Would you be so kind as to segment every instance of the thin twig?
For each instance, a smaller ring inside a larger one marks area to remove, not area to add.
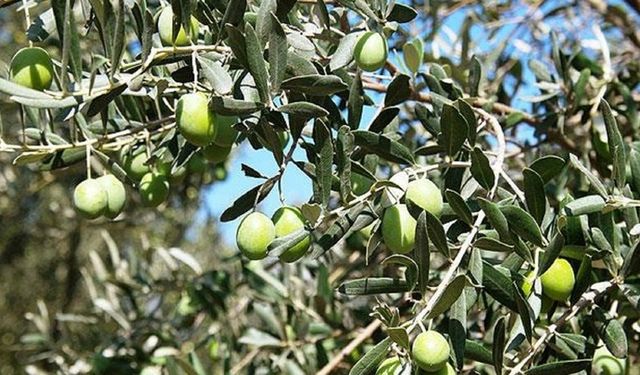
[[[347,356],[354,350],[363,342],[371,336],[378,329],[379,329],[382,323],[380,320],[374,320],[362,331],[346,346],[326,365],[316,374],[319,375],[327,375],[331,373],[335,367],[337,367],[343,360]]]

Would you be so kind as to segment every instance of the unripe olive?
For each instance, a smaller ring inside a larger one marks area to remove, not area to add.
[[[396,356],[388,358],[381,362],[378,367],[376,371],[375,375],[400,375],[403,367],[400,358]]]
[[[365,249],[368,241],[371,236],[374,223],[373,223],[359,230],[347,237],[346,241],[348,246],[354,249],[360,250]]]
[[[275,226],[275,233],[276,237],[283,237],[305,227],[305,221],[300,210],[297,207],[283,206],[274,213],[272,220]],[[311,236],[309,235],[286,251],[280,255],[280,259],[289,263],[296,261],[305,255],[310,246],[311,240]]]
[[[178,101],[176,108],[176,121],[178,129],[187,141],[197,146],[203,147],[209,145],[215,137],[216,129],[213,112],[209,109],[207,96],[202,93],[190,93],[182,96]]]
[[[421,372],[421,374],[436,375],[456,375],[457,373],[453,366],[451,364],[447,363],[446,365],[439,370],[434,372]]]
[[[167,177],[163,174],[155,172],[149,172],[143,176],[139,184],[139,192],[143,205],[149,207],[157,207],[166,200],[169,194],[169,183]]]
[[[367,32],[359,37],[354,49],[354,55],[356,63],[360,69],[371,72],[375,71],[383,67],[386,61],[388,50],[386,38],[381,34],[374,32]]]
[[[440,370],[446,366],[450,353],[450,347],[445,337],[436,331],[430,330],[419,334],[413,342],[412,351],[412,357],[416,364],[423,370],[430,372],[435,372]]]
[[[265,215],[257,211],[246,216],[240,223],[237,230],[236,237],[237,245],[242,254],[251,260],[259,260],[265,258],[267,254],[268,247],[275,238],[275,227],[272,221]]]
[[[74,191],[73,198],[75,208],[80,214],[89,219],[95,219],[103,214],[107,206],[107,194],[102,185],[95,179],[86,179],[76,186]]]
[[[108,218],[113,219],[121,213],[126,203],[126,190],[124,184],[112,174],[108,174],[97,178],[96,181],[100,183],[107,194],[107,205],[103,214]]]
[[[190,27],[189,34],[186,33],[184,27],[181,26],[177,35],[174,39],[173,34],[173,12],[171,7],[165,7],[161,12],[158,21],[158,30],[161,42],[166,46],[186,46],[190,45],[191,41],[196,42],[197,40],[199,29],[199,23],[195,17],[191,16],[190,19]]]
[[[41,91],[50,88],[54,74],[52,61],[48,53],[43,49],[39,47],[21,48],[13,57],[10,64],[10,77],[11,81],[19,85],[27,87],[32,89]]]
[[[214,163],[220,163],[226,160],[232,148],[232,145],[226,145],[222,146],[215,143],[211,143],[211,144],[207,146],[202,149],[202,153],[207,161]]]
[[[405,204],[397,204],[390,207],[385,210],[382,222],[382,234],[384,242],[389,249],[396,253],[404,254],[409,252],[414,248],[415,238],[416,220],[412,217]]]
[[[575,277],[573,269],[570,263],[564,259],[558,258],[541,277],[542,288],[544,294],[553,300],[560,302],[566,301],[570,296],[575,285]]]
[[[238,121],[237,117],[233,116],[226,116],[218,114],[214,114],[214,122],[216,126],[216,133],[213,142],[214,143],[221,146],[229,146],[233,144],[236,140],[238,135],[238,131],[233,127]]]
[[[440,216],[443,206],[443,199],[439,188],[431,181],[427,179],[418,179],[408,183],[405,197],[414,204],[436,216]]]
[[[603,346],[595,350],[594,354],[592,366],[592,374],[597,375],[621,375],[625,374],[626,366],[625,360],[617,358],[605,347],[607,346]]]
[[[147,173],[151,170],[150,166],[145,164],[147,160],[147,156],[146,152],[136,150],[136,152],[127,154],[123,157],[123,168],[127,173],[128,177],[137,182]]]
[[[369,191],[374,182],[374,181],[369,178],[357,173],[351,173],[351,190],[354,195],[359,196],[364,194]]]

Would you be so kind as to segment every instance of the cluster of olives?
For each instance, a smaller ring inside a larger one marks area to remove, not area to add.
[[[421,333],[416,337],[412,345],[411,356],[418,368],[424,373],[432,375],[455,375],[456,373],[452,365],[448,363],[450,352],[450,347],[448,342],[444,336],[438,332],[433,330],[429,330]],[[403,366],[401,359],[397,355],[383,361],[378,367],[375,375],[398,375],[402,372]]]
[[[121,213],[125,205],[127,196],[124,184],[113,175],[108,174],[95,179],[89,178],[77,185],[74,191],[73,198],[74,205],[80,214],[89,219],[94,219],[103,216],[113,219]]]
[[[271,219],[259,212],[254,212],[243,218],[238,227],[236,235],[236,239],[237,245],[242,254],[251,260],[257,260],[264,259],[267,255],[269,245],[277,238],[283,237],[293,233],[305,227],[305,220],[301,212],[298,208],[290,206],[284,206],[275,211]],[[297,261],[305,255],[311,244],[311,235],[309,235],[290,248],[280,255],[281,260],[289,263]]]
[[[383,216],[382,223],[382,234],[385,245],[393,252],[401,254],[405,254],[409,252],[414,248],[415,240],[416,221],[409,212],[406,204],[398,203],[386,209]],[[442,195],[438,187],[431,181],[425,178],[421,178],[413,181],[409,183],[406,190],[404,199],[436,216],[441,214],[443,206],[443,200]]]

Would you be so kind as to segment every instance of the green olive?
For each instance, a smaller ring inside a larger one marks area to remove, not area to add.
[[[305,226],[305,221],[300,210],[298,208],[289,206],[282,206],[273,215],[272,220],[275,226],[275,233],[276,237],[283,237],[304,228]],[[290,263],[298,260],[305,255],[311,244],[311,236],[309,235],[286,251],[280,255],[280,259],[285,262]]]
[[[40,91],[48,89],[53,81],[53,64],[49,55],[45,50],[39,47],[29,47],[22,49],[15,54],[11,60],[11,64],[9,68],[9,74],[11,81],[25,87]]]
[[[146,164],[147,160],[147,156],[146,152],[142,149],[138,149],[128,154],[124,155],[122,162],[123,162],[123,168],[127,173],[128,177],[137,182],[146,174],[151,170],[150,166]]]
[[[399,357],[395,356],[394,357],[388,358],[381,362],[378,367],[376,371],[375,375],[400,375],[402,371],[403,367],[402,363]]]
[[[626,368],[626,364],[624,359],[620,359],[615,357],[605,346],[601,346],[603,347],[598,348],[594,353],[592,365],[592,373],[595,375],[621,375],[625,374]]]
[[[554,301],[563,302],[567,300],[570,297],[575,285],[575,277],[573,269],[570,263],[564,259],[558,258],[541,277],[542,288],[544,294]]]
[[[423,372],[420,374],[437,375],[456,375],[457,373],[453,366],[451,364],[447,363],[446,365],[439,370],[434,372]]]
[[[437,217],[441,214],[443,206],[443,199],[439,188],[431,181],[427,179],[418,179],[410,182],[407,186],[406,195],[406,199]]]
[[[242,254],[251,260],[260,260],[267,256],[268,247],[275,238],[275,227],[272,221],[265,215],[257,211],[246,216],[240,223],[237,230],[236,237],[237,245]]]
[[[416,220],[412,217],[405,204],[397,204],[386,209],[383,216],[382,225],[382,234],[384,242],[389,249],[396,253],[404,254],[409,252],[414,248],[415,238]]]
[[[16,84],[40,91],[50,88],[54,74],[52,61],[48,53],[43,49],[39,47],[21,48],[13,57],[10,64],[10,80]]]
[[[157,207],[166,200],[169,194],[169,183],[167,177],[163,174],[155,172],[149,172],[143,176],[139,184],[139,192],[143,205],[149,207]]]
[[[100,183],[107,194],[107,205],[104,212],[105,216],[111,219],[116,218],[122,211],[126,202],[126,190],[124,184],[112,174],[108,174],[97,178],[96,181]]]
[[[211,144],[207,146],[202,149],[202,153],[207,161],[214,163],[220,163],[225,161],[230,153],[233,145],[228,145],[222,146],[215,143],[211,143]]]
[[[183,26],[181,26],[177,35],[178,36],[173,37],[173,18],[174,16],[171,7],[165,7],[161,12],[158,21],[158,30],[161,42],[166,46],[186,46],[190,45],[192,41],[197,42],[199,27],[199,23],[195,17],[191,16],[190,19],[190,27],[189,34],[186,33]]]
[[[355,46],[354,51],[355,60],[359,68],[365,71],[372,72],[377,70],[383,67],[387,58],[388,48],[386,38],[381,34],[374,32],[366,32],[360,36]]]
[[[419,334],[413,342],[412,351],[412,357],[416,364],[423,370],[430,372],[435,372],[440,370],[446,366],[450,353],[450,347],[448,342],[443,335],[436,331],[430,330]]]
[[[197,146],[203,147],[208,145],[213,141],[216,131],[216,127],[213,114],[208,105],[208,99],[206,95],[202,93],[190,93],[182,96],[178,101],[176,108],[176,121],[178,129],[184,138],[191,143]]]
[[[95,179],[86,179],[75,187],[73,198],[74,205],[76,209],[80,214],[89,219],[94,219],[102,215],[105,211],[108,199],[107,194],[102,184]]]

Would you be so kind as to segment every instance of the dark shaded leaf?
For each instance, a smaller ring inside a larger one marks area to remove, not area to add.
[[[379,133],[383,132],[386,126],[392,122],[397,116],[400,110],[398,107],[387,107],[380,111],[379,115],[370,123],[368,130],[372,132]]]
[[[530,169],[538,173],[539,175],[545,183],[549,181],[560,173],[566,164],[565,160],[560,157],[553,155],[549,155],[538,158],[530,165]]]
[[[408,292],[411,288],[406,281],[399,278],[377,277],[371,277],[369,278],[355,279],[346,281],[339,286],[338,291],[341,293],[348,295],[367,295],[393,293]]]
[[[524,373],[527,375],[547,375],[551,374],[556,375],[568,375],[577,373],[588,368],[591,363],[591,358],[586,359],[572,360],[565,361],[561,361],[539,365],[531,368]]]
[[[281,88],[284,89],[315,96],[325,96],[332,95],[338,92],[345,91],[348,87],[339,76],[331,75],[324,75],[315,74],[311,75],[299,76],[290,78],[282,82]]]
[[[312,118],[323,117],[329,115],[329,112],[324,108],[312,103],[308,102],[295,102],[287,104],[278,107],[278,111],[284,113],[300,116],[306,118]]]
[[[461,149],[468,134],[468,126],[464,118],[457,108],[449,104],[445,104],[442,110],[442,114],[440,122],[440,128],[442,133],[441,144],[445,149],[447,155],[454,156]]]
[[[268,74],[263,56],[263,49],[256,33],[251,25],[248,22],[245,26],[245,37],[247,62],[249,70],[254,79],[255,84],[262,103],[267,104],[270,100],[268,78]]]
[[[287,65],[288,45],[286,36],[281,24],[275,15],[272,12],[269,17],[271,17],[272,29],[273,29],[269,37],[269,64],[271,83],[271,89],[274,93],[279,91],[281,82],[284,80]]]
[[[531,215],[518,206],[512,205],[508,205],[506,206],[501,206],[499,210],[503,213],[509,224],[509,229],[522,238],[531,242],[538,246],[545,246],[545,240],[538,225]]]
[[[460,296],[467,282],[467,279],[465,275],[460,274],[453,279],[446,287],[443,293],[441,294],[439,299],[434,304],[432,309],[427,316],[428,319],[433,318],[439,316],[447,311],[456,301]]]
[[[493,344],[492,353],[493,363],[495,370],[497,374],[501,374],[502,370],[504,354],[505,343],[505,317],[501,316],[497,321],[494,328],[493,337]]]
[[[606,100],[602,99],[599,107],[602,112],[606,129],[609,148],[613,161],[613,179],[616,183],[617,187],[621,189],[625,186],[626,180],[626,170],[627,158],[624,141],[610,107]]]
[[[458,218],[470,226],[473,225],[473,217],[471,211],[469,207],[460,194],[453,190],[447,189],[445,193],[446,198],[451,208],[456,214]]]
[[[271,179],[264,183],[253,188],[245,193],[234,201],[231,207],[227,208],[222,214],[220,218],[221,222],[226,222],[231,221],[239,217],[253,208],[255,204],[256,204],[263,200],[269,193],[275,185],[275,181]]]
[[[366,130],[357,130],[353,132],[355,139],[355,144],[372,153],[376,154],[389,161],[404,164],[413,164],[414,162],[412,153],[407,147],[385,136],[376,134]]]
[[[365,375],[371,373],[386,356],[390,346],[392,342],[388,336],[377,344],[362,357],[353,367],[350,371],[348,375]]]
[[[410,98],[411,94],[410,77],[404,74],[400,74],[393,79],[388,85],[386,94],[384,102],[386,107],[394,106],[402,103]]]
[[[483,285],[486,292],[497,301],[508,308],[515,312],[518,312],[517,304],[513,296],[512,292],[511,279],[499,271],[493,266],[485,261],[483,261]]]
[[[535,219],[538,224],[541,224],[545,214],[546,208],[546,197],[544,187],[544,183],[541,177],[534,170],[527,168],[523,169],[524,185],[524,192],[526,203],[528,210]]]
[[[484,154],[480,148],[475,147],[472,153],[470,154],[472,163],[470,170],[472,175],[481,186],[487,190],[490,190],[493,186],[495,182],[495,175],[493,170],[490,165],[488,158]]]

